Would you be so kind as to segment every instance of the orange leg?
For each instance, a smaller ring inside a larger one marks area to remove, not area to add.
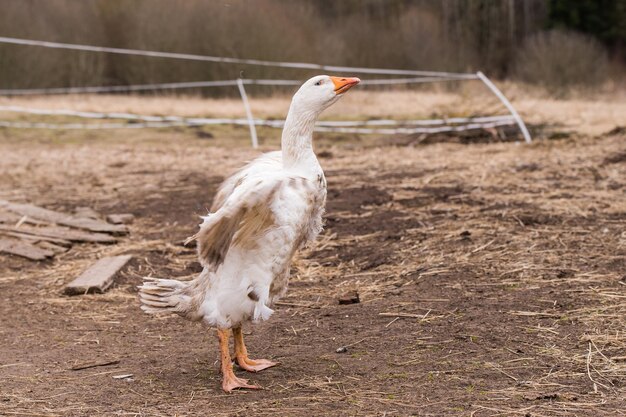
[[[260,389],[260,387],[248,384],[248,380],[245,379],[237,378],[234,373],[229,349],[229,340],[230,330],[226,329],[219,329],[217,330],[219,341],[221,360],[221,370],[223,378],[222,385],[223,390],[230,393],[233,390],[238,388],[247,389]]]
[[[241,326],[233,328],[235,355],[238,365],[243,369],[250,372],[258,372],[267,368],[278,365],[278,363],[263,359],[254,360],[249,358],[246,347],[244,343]]]

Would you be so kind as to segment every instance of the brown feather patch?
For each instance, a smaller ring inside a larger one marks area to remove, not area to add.
[[[228,193],[229,190],[223,189],[219,189],[217,193],[214,198],[213,202],[210,208],[210,212],[215,212],[221,208],[226,200],[229,194]]]
[[[253,249],[256,245],[255,237],[260,235],[275,224],[274,216],[269,206],[265,204],[258,204],[248,209],[247,209],[242,217],[238,230],[233,239],[233,245],[235,245],[247,249]]]
[[[195,236],[198,242],[198,252],[200,260],[204,260],[206,265],[211,265],[215,267],[219,266],[224,260],[233,238],[237,230],[237,225],[241,222],[244,212],[240,211],[231,216],[221,218],[216,224],[209,228],[201,229]]]

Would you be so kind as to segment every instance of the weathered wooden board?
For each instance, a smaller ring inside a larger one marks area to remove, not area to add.
[[[0,211],[0,223],[10,224],[14,225],[20,222],[31,224],[40,225],[45,223],[34,219],[27,216],[23,216],[9,211]]]
[[[95,232],[104,232],[109,233],[124,234],[128,233],[128,228],[123,225],[113,225],[103,221],[86,218],[76,217],[68,214],[46,209],[29,204],[22,204],[14,203],[4,200],[0,200],[0,207],[18,214],[28,216],[37,219],[61,225],[84,229]]]
[[[113,236],[101,233],[95,233],[58,227],[36,227],[22,226],[18,228],[0,225],[0,231],[26,234],[34,236],[45,237],[49,237],[69,241],[100,243],[114,243],[118,240]]]
[[[24,233],[15,232],[3,230],[3,226],[0,226],[0,235],[2,235],[19,238],[34,242],[44,241],[53,243],[57,245],[68,247],[68,248],[72,246],[72,242],[68,240],[46,236],[42,236],[32,235]],[[13,230],[21,230],[21,228],[17,229],[11,229]]]
[[[45,250],[48,250],[54,253],[55,255],[58,254],[67,252],[69,249],[68,247],[60,246],[50,242],[41,240],[43,241],[41,241],[36,243],[36,247],[37,246]]]
[[[54,256],[54,252],[49,250],[40,248],[20,240],[8,239],[0,238],[0,252],[7,253],[27,258],[31,260],[44,260]]]
[[[87,218],[91,219],[98,220],[102,219],[102,215],[91,208],[89,207],[78,207],[74,210],[75,214],[75,217],[82,218]]]
[[[90,267],[72,282],[65,287],[65,293],[69,295],[74,295],[90,293],[102,293],[110,287],[116,275],[127,263],[133,257],[130,255],[117,256],[102,258]]]
[[[18,215],[14,213],[4,211],[0,211],[0,223],[10,223],[14,224],[18,222],[19,221],[21,216]]]
[[[107,216],[106,219],[109,223],[118,224],[129,224],[133,222],[134,220],[134,215],[129,213],[124,213],[122,214],[112,214]]]
[[[114,225],[103,221],[84,218],[69,218],[57,223],[63,225],[77,228],[84,229],[95,232],[99,232],[119,234],[128,234],[128,228],[123,225]]]

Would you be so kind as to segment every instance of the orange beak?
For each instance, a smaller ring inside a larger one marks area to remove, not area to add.
[[[361,79],[354,77],[350,78],[338,77],[331,76],[330,78],[335,86],[334,92],[338,95],[344,93],[354,86],[360,83]]]

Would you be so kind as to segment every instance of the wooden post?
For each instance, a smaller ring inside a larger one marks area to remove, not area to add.
[[[476,75],[501,101],[515,119],[522,133],[526,143],[531,143],[532,141],[531,137],[527,128],[521,117],[516,110],[509,101],[503,94],[483,73],[479,71]]]
[[[237,83],[241,97],[243,101],[248,121],[249,125],[252,142],[252,145],[254,149],[258,148],[258,142],[256,130],[255,125],[249,104],[242,80],[241,78],[237,78]]]

